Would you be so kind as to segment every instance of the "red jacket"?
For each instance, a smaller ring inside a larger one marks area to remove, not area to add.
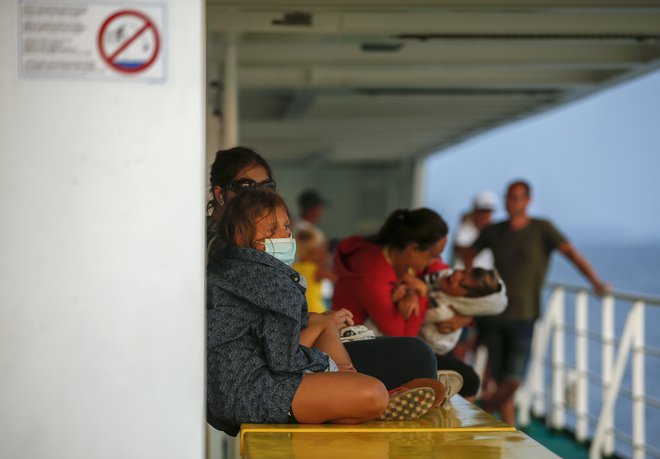
[[[338,244],[334,259],[334,270],[338,277],[334,290],[332,309],[337,310],[343,308],[350,310],[354,315],[353,319],[356,324],[362,324],[368,317],[377,325],[381,332],[388,336],[417,336],[426,311],[428,301],[426,297],[419,297],[420,312],[406,320],[399,312],[396,304],[391,301],[391,296],[393,288],[397,282],[397,277],[393,268],[385,258],[379,245],[374,244],[359,236],[353,236],[342,241]]]

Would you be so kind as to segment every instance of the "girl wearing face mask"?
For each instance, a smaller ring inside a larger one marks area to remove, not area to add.
[[[321,324],[307,326],[307,309],[299,274],[289,266],[295,247],[288,225],[288,211],[281,197],[271,190],[262,189],[239,194],[226,208],[219,222],[221,246],[209,259],[207,283],[207,395],[208,421],[215,427],[235,435],[241,423],[284,423],[289,422],[312,423],[357,423],[372,419],[391,420],[413,419],[426,413],[435,401],[435,388],[427,386],[407,387],[390,395],[382,382],[370,376],[356,372],[333,324],[328,320]],[[398,413],[406,410],[410,413],[402,416]]]

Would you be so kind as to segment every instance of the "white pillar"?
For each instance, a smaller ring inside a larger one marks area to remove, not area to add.
[[[222,115],[223,125],[223,148],[230,148],[239,144],[239,135],[238,80],[238,58],[237,53],[238,39],[238,35],[234,33],[228,33],[226,42],[224,66],[223,95],[223,111]]]
[[[165,81],[146,84],[124,76],[113,80],[64,77],[21,78],[19,74],[18,8],[28,2],[0,1],[0,204],[3,223],[0,227],[0,458],[135,459],[201,459],[204,454],[205,397],[204,384],[204,100],[204,0],[161,0],[168,15],[162,31],[167,70]],[[84,9],[96,2],[73,3]],[[36,3],[66,5],[65,1]]]
[[[415,208],[423,206],[423,195],[425,187],[425,173],[426,157],[418,157],[414,159],[413,183],[412,184],[413,188],[412,203],[412,208]]]

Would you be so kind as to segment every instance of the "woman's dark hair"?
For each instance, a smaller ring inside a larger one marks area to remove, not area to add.
[[[488,270],[476,267],[470,270],[470,275],[473,280],[472,285],[467,290],[466,297],[483,297],[500,291],[502,287],[494,270]]]
[[[415,210],[401,209],[395,210],[387,219],[377,234],[370,236],[367,240],[382,246],[387,246],[401,250],[411,243],[416,243],[419,250],[425,250],[435,244],[442,238],[447,236],[448,228],[446,223],[441,216],[432,210],[427,208],[420,208]]]
[[[240,171],[251,165],[257,165],[262,167],[268,172],[268,177],[272,179],[272,169],[263,157],[250,148],[238,146],[225,150],[219,150],[211,167],[210,175],[211,199],[207,205],[209,209],[215,207],[216,203],[213,193],[213,187],[218,186],[225,188],[236,176]]]
[[[256,222],[266,214],[274,213],[278,207],[283,207],[286,211],[288,216],[289,211],[283,198],[274,190],[265,188],[260,188],[247,193],[240,193],[226,205],[225,209],[218,223],[219,232],[218,237],[228,245],[237,245],[236,240],[249,241],[249,246],[254,248],[254,243],[256,232]]]

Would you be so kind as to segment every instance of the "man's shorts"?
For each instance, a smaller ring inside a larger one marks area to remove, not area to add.
[[[496,381],[500,382],[506,379],[520,381],[524,379],[527,365],[529,360],[535,320],[504,319],[496,317],[479,317],[477,321],[480,341],[487,347],[491,372]]]

